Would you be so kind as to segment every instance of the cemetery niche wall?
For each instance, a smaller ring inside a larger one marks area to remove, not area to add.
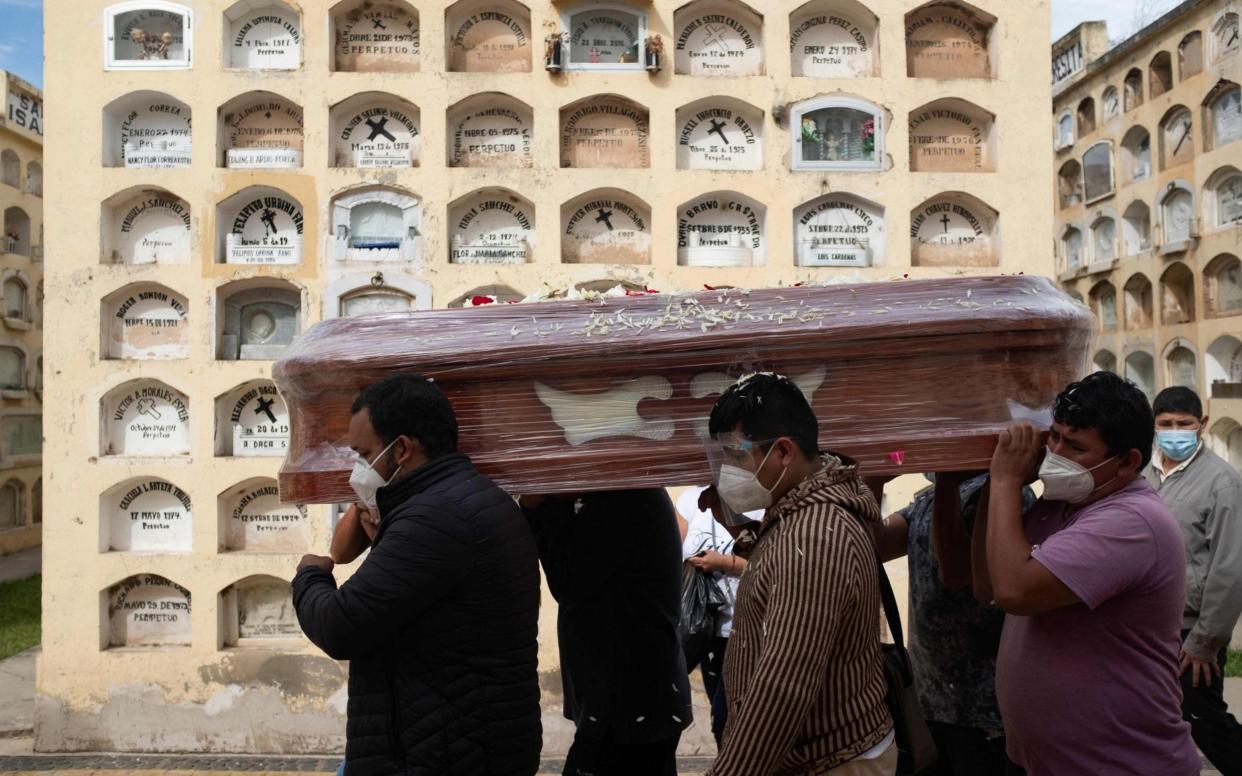
[[[913,266],[956,267],[991,267],[1000,265],[999,237],[997,213],[988,206],[970,195],[958,191],[935,196],[911,212],[911,249]]]
[[[217,263],[232,264],[299,264],[302,260],[304,218],[301,204],[282,191],[268,187],[250,187],[230,196],[218,205],[216,222],[217,240],[216,251]]]
[[[800,206],[794,212],[795,257],[796,265],[804,267],[866,267],[883,265],[885,256],[884,208],[858,196],[846,193],[834,193],[822,196]]]
[[[996,18],[966,3],[955,0],[946,1],[937,0],[908,13],[905,20],[907,75],[911,77],[945,79],[992,78],[995,71],[992,31],[996,23]]]
[[[763,169],[763,112],[743,101],[727,97],[709,97],[681,107],[676,112],[677,142],[677,169],[758,170]]]
[[[530,260],[535,240],[535,213],[533,203],[508,189],[493,188],[475,191],[449,205],[449,224],[451,232],[449,261],[455,264],[521,264]]]
[[[220,646],[231,647],[243,647],[256,642],[261,646],[264,641],[301,639],[301,631],[291,599],[291,587],[288,581],[266,575],[255,575],[240,581],[220,592]]]
[[[104,38],[105,68],[112,70],[183,69],[191,66],[193,12],[185,6],[159,0],[140,0],[116,4],[105,9],[103,26]]]
[[[152,574],[139,574],[125,579],[103,592],[101,608],[104,618],[101,628],[101,648],[186,646],[191,645],[191,598],[188,590],[166,578]]]
[[[188,168],[192,160],[191,109],[188,105],[164,93],[152,91],[138,91],[119,97],[104,108],[102,116],[103,130],[102,162],[105,167],[120,167],[145,169]]]
[[[216,324],[217,328],[217,359],[222,360],[272,360],[278,357],[301,330],[302,294],[292,283],[271,279],[252,279],[235,281],[217,290]]]
[[[105,297],[102,303],[103,339],[101,351],[109,359],[175,359],[188,357],[189,348],[188,302],[185,297],[163,286],[149,282],[131,284]]]
[[[185,456],[190,454],[189,425],[189,401],[185,394],[159,381],[146,379],[124,383],[105,394],[101,402],[100,421],[101,456],[137,456],[152,457]]]
[[[995,147],[996,143],[995,118],[992,114],[966,101],[954,98],[947,98],[930,103],[911,112],[909,119],[910,167],[913,172],[994,172],[996,168]]]
[[[230,457],[283,457],[288,447],[290,427],[287,408],[283,399],[269,379],[246,383],[216,399],[215,406],[215,455]]]
[[[347,0],[338,4],[332,10],[333,70],[343,72],[418,72],[421,67],[421,35],[418,11],[401,0]]]
[[[765,260],[766,208],[758,202],[736,192],[721,191],[711,193],[682,204],[678,209],[678,264],[688,266],[741,267],[764,264]]]
[[[185,491],[165,479],[154,477],[139,477],[128,480],[105,491],[100,498],[100,551],[147,553],[187,553],[191,551],[193,531],[191,500]]]
[[[579,196],[561,207],[562,234],[561,239],[561,257],[562,263],[650,264],[651,254],[650,208],[647,204],[633,195],[616,189],[598,189]]]
[[[645,168],[650,166],[648,111],[644,106],[618,95],[595,95],[565,106],[560,112],[560,131],[561,167]]]
[[[233,99],[219,109],[218,131],[222,165],[231,169],[296,169],[303,165],[303,112],[300,106],[279,95],[269,92],[251,92]]]
[[[240,0],[224,12],[224,45],[226,66],[237,69],[260,70],[266,69],[289,70],[300,68],[302,56],[301,16],[297,11],[279,0]]]
[[[460,0],[446,9],[445,26],[448,71],[453,72],[530,72],[532,55],[530,11],[526,6],[513,0]]]
[[[698,0],[681,7],[674,13],[674,61],[676,74],[715,76],[747,76],[764,75],[763,18],[757,11],[736,0]]]
[[[467,97],[447,110],[447,158],[449,167],[529,168],[533,166],[533,112],[530,106],[508,95],[496,92],[488,92]]]
[[[118,193],[103,203],[101,218],[101,258],[104,263],[138,266],[156,264],[184,264],[190,261],[192,237],[190,204],[165,189],[151,188],[133,188]]]
[[[229,489],[218,496],[219,530],[219,550],[224,551],[300,554],[309,551],[309,528],[306,507],[281,503],[276,480],[272,478],[253,478]]]
[[[421,153],[420,113],[418,107],[395,96],[379,92],[368,92],[351,97],[332,107],[330,114],[331,132],[333,146],[331,166],[336,167],[371,169],[409,168],[418,165]]]
[[[854,0],[811,0],[790,14],[790,35],[791,73],[796,77],[839,78],[871,77],[880,75],[877,32],[879,20],[866,6]]]
[[[422,215],[420,200],[412,194],[394,187],[374,186],[347,190],[332,199],[331,209],[329,253],[335,262],[414,262],[420,257],[421,241],[419,229]]]

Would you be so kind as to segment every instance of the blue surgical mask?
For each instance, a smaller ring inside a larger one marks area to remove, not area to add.
[[[1179,462],[1187,460],[1197,450],[1199,443],[1198,430],[1158,430],[1157,435],[1157,442],[1162,454],[1171,460]]]

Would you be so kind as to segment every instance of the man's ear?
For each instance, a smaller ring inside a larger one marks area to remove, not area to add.
[[[1200,420],[1200,430],[1199,428],[1200,435],[1207,431],[1210,419],[1210,416],[1206,415]]]
[[[420,441],[413,437],[405,435],[400,435],[397,439],[397,462],[399,466],[408,466],[414,464],[416,458],[424,452]]]
[[[1143,468],[1143,457],[1140,451],[1132,448],[1122,459],[1119,471],[1132,471],[1137,475]]]

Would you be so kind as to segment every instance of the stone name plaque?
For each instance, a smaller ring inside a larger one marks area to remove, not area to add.
[[[987,138],[991,130],[991,118],[979,112],[953,106],[938,106],[917,111],[911,115],[909,122],[910,156],[911,169],[916,171],[982,172],[995,170],[988,151]]]
[[[945,3],[924,8],[907,18],[906,27],[907,67],[909,76],[942,79],[965,78],[990,78],[991,72],[987,43],[989,31],[988,27],[965,11]]]
[[[297,639],[302,633],[291,598],[291,589],[289,583],[278,579],[267,577],[238,584],[236,588],[238,619],[238,637],[240,641],[256,639]]]
[[[755,111],[753,116],[744,115],[742,111],[726,105],[701,105],[690,111],[678,111],[678,167],[684,169],[757,170],[762,168],[761,116]]]
[[[918,266],[953,266],[980,267],[995,266],[998,262],[991,238],[992,216],[966,203],[952,200],[938,200],[927,205],[912,216],[911,235],[914,264]]]
[[[369,0],[357,8],[337,17],[335,23],[334,65],[336,70],[350,72],[418,72],[421,64],[419,17],[404,3],[383,1],[373,2]]]
[[[144,479],[130,482],[128,486],[113,489],[104,498],[104,508],[110,511],[107,517],[110,526],[109,549],[115,551],[144,552],[189,552],[192,544],[192,514],[190,498],[184,491],[169,482],[158,479]]]
[[[284,455],[288,448],[289,422],[287,409],[283,398],[279,396],[274,385],[262,384],[250,387],[234,400],[229,417],[232,442],[232,455],[239,457],[279,457]]]
[[[106,415],[104,455],[148,456],[188,455],[190,450],[188,400],[186,396],[160,383],[146,381],[117,394],[112,394],[105,400],[104,409]]]
[[[510,196],[484,194],[471,200],[454,210],[455,231],[452,238],[450,261],[460,264],[518,264],[526,262],[534,236],[534,219],[526,204]]]
[[[449,49],[448,54],[450,72],[529,72],[531,67],[531,35],[529,13],[516,3],[473,3],[468,10],[474,11],[463,15],[451,13],[448,22]]]
[[[230,30],[230,67],[252,69],[297,69],[301,63],[301,37],[300,20],[295,12],[279,6],[268,6],[253,11],[232,22]]]
[[[165,192],[145,192],[114,209],[111,262],[132,265],[141,265],[188,261],[191,249],[191,211],[188,203]]]
[[[696,8],[697,12],[679,24],[675,34],[675,71],[680,74],[719,76],[740,76],[761,75],[763,70],[762,31],[760,21],[736,5],[718,2]]]
[[[454,167],[533,167],[533,118],[529,109],[514,100],[477,100],[466,110],[456,113],[450,120],[449,135],[450,139],[449,164]]]
[[[281,504],[275,480],[259,480],[234,489],[223,497],[223,507],[227,515],[224,536],[226,550],[238,551],[302,553],[308,549],[308,525],[305,507]]]
[[[877,250],[883,242],[883,218],[878,209],[847,198],[830,195],[795,210],[795,227],[798,265],[808,267],[868,267],[875,263]]]
[[[763,213],[760,207],[737,196],[721,193],[706,196],[684,205],[678,212],[678,255],[680,264],[690,266],[750,266],[762,257],[763,241]]]
[[[109,358],[121,359],[164,359],[183,358],[188,355],[189,330],[187,318],[187,302],[185,298],[153,284],[141,284],[118,297],[111,297],[111,304],[105,309],[110,321],[108,347]]]
[[[242,169],[271,168],[284,169],[302,167],[303,133],[303,109],[280,99],[261,99],[224,115],[227,148],[225,161],[227,167]]]
[[[827,13],[812,13],[791,19],[790,48],[792,59],[792,72],[794,76],[830,78],[849,78],[874,75],[874,55],[873,26],[864,27],[859,21],[842,15]]]
[[[191,112],[188,106],[173,102],[156,100],[135,105],[122,116],[119,131],[122,166],[129,168],[180,168],[189,167],[191,163]]]
[[[128,578],[109,591],[109,646],[116,647],[182,646],[191,644],[190,594],[188,590],[160,576],[145,574]]]
[[[577,104],[562,111],[561,124],[561,167],[576,167],[643,168],[650,166],[648,139],[649,132],[647,111],[639,105],[621,99],[604,98]]]
[[[246,201],[232,218],[229,232],[226,236],[226,264],[296,264],[302,261],[303,215],[301,205],[281,195],[269,194]]]
[[[562,240],[562,262],[567,263],[650,264],[651,239],[648,210],[642,203],[614,195],[595,197],[565,213]]]
[[[354,112],[345,119],[335,143],[335,166],[368,169],[408,168],[416,165],[420,155],[421,140],[417,113],[412,114],[405,108],[395,103],[370,105]]]

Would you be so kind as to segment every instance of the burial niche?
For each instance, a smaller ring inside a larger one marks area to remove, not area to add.
[[[883,265],[885,256],[884,212],[882,207],[860,197],[845,193],[835,193],[822,196],[800,206],[794,211],[794,225],[796,260],[798,267],[865,267]]]
[[[416,106],[392,95],[376,92],[369,92],[353,96],[331,108],[331,129],[333,141],[332,166],[372,169],[408,168],[418,166],[421,153],[420,113]]]
[[[912,77],[947,79],[976,78],[990,79],[994,74],[991,34],[997,19],[965,3],[953,1],[929,3],[907,14],[905,20],[907,60],[907,76]]]
[[[1132,382],[1150,399],[1155,396],[1156,384],[1156,377],[1154,361],[1150,354],[1140,350],[1129,354],[1125,360],[1125,372],[1124,377]]]
[[[677,163],[679,169],[758,170],[763,168],[763,113],[758,109],[742,101],[726,97],[711,97],[688,104],[677,110],[676,118],[678,134]]]
[[[220,360],[273,360],[279,357],[300,331],[301,292],[290,284],[277,281],[255,280],[241,280],[229,284],[218,290],[216,320],[218,341],[217,356]]]
[[[878,37],[878,18],[862,4],[853,0],[811,0],[793,12],[790,17],[790,47],[792,75],[796,77],[843,78],[879,76]]]
[[[189,353],[189,323],[187,319],[188,303],[185,297],[161,285],[150,283],[137,283],[124,287],[103,299],[102,314],[104,318],[102,351],[107,359],[173,359],[186,358]]]
[[[191,67],[192,31],[192,11],[184,6],[159,0],[142,0],[114,5],[105,10],[104,29],[105,68],[111,70],[167,69],[185,69]]]
[[[697,0],[679,8],[674,15],[675,59],[675,73],[680,74],[716,76],[745,76],[764,74],[763,18],[757,11],[736,0]]]
[[[128,647],[189,646],[191,642],[191,598],[187,589],[163,577],[151,574],[140,574],[128,578],[105,591],[107,617],[106,634],[101,640],[109,648]]]
[[[287,452],[290,429],[289,415],[285,402],[270,381],[263,380],[247,383],[218,398],[215,407],[215,455],[220,456],[249,457],[281,457]]]
[[[292,8],[279,0],[240,0],[224,12],[225,56],[226,67],[240,69],[297,69],[301,63],[302,36],[301,15]]]
[[[563,205],[561,209],[562,230],[561,251],[562,263],[650,264],[651,256],[650,208],[645,202],[629,193],[614,189],[600,189],[585,193]]]
[[[189,106],[163,93],[151,91],[132,92],[117,99],[103,109],[102,162],[105,167],[149,168],[185,168],[191,165],[191,110]]]
[[[648,110],[641,105],[618,95],[596,95],[567,105],[560,110],[560,167],[597,168],[645,168],[650,166]]]
[[[380,272],[370,273],[355,273],[339,278],[325,288],[324,301],[324,318],[349,317],[431,309],[431,287],[425,283],[397,272]]]
[[[223,105],[219,111],[219,143],[223,152],[221,161],[225,167],[232,169],[299,169],[303,162],[303,110],[297,104],[271,92],[252,92],[240,96]]]
[[[383,186],[376,186],[349,190],[338,195],[331,201],[331,250],[334,261],[377,262],[411,262],[419,259],[421,247],[420,228],[422,212],[419,199],[404,190]]]
[[[1242,391],[1242,342],[1230,335],[1224,335],[1214,340],[1207,349],[1206,370],[1207,381],[1212,386],[1213,398],[1234,398]]]
[[[332,10],[333,70],[341,72],[419,72],[421,65],[419,12],[401,0],[347,0],[336,5]]]
[[[527,296],[510,286],[494,284],[486,286],[477,287],[456,298],[447,305],[448,308],[469,308],[485,306],[495,304],[508,304],[521,302]]]
[[[253,478],[219,494],[218,501],[220,549],[224,551],[239,551],[269,553],[303,553],[309,549],[309,530],[306,507],[281,503],[276,480],[269,478]]]
[[[187,553],[191,551],[192,537],[192,509],[189,495],[172,483],[160,478],[147,477],[131,479],[106,491],[100,498],[100,551],[107,551],[174,553]]]
[[[449,223],[452,230],[450,245],[450,262],[456,264],[522,264],[530,260],[535,238],[535,213],[533,204],[511,190],[495,188],[473,192],[449,205]]]
[[[102,255],[104,263],[138,266],[156,264],[184,264],[190,260],[192,235],[190,206],[186,201],[163,189],[128,189],[104,201],[101,220],[102,236]]]
[[[302,251],[304,218],[301,204],[280,190],[266,187],[251,187],[234,194],[217,206],[217,263],[234,264],[299,264],[302,260]]]
[[[766,256],[766,208],[755,200],[735,192],[723,191],[711,193],[682,204],[678,209],[678,263],[683,266],[718,267],[744,267],[763,264]]]
[[[791,116],[792,166],[794,170],[881,170],[884,163],[884,134],[886,130],[883,111],[872,103],[859,99],[847,97],[825,97],[809,100],[795,105]]]
[[[223,626],[222,640],[225,647],[243,647],[253,642],[260,643],[275,640],[295,640],[300,638],[302,633],[292,601],[290,582],[272,576],[256,575],[240,581],[221,592],[220,609]]]
[[[1166,169],[1190,162],[1194,156],[1193,118],[1191,112],[1184,107],[1178,106],[1168,112],[1160,124],[1161,154],[1161,168]]]
[[[614,4],[602,5],[591,3],[579,3],[577,7],[562,16],[562,26],[567,32],[568,55],[567,70],[641,70],[645,63],[646,14],[628,5]]]
[[[949,98],[932,102],[910,113],[909,121],[910,163],[912,172],[994,172],[996,168],[995,151],[995,117],[990,113],[964,100]]]
[[[998,219],[996,211],[972,196],[959,192],[951,192],[934,197],[911,212],[911,247],[912,265],[940,267],[992,267],[1000,265]]]
[[[531,107],[510,96],[495,92],[488,92],[465,98],[447,111],[447,159],[450,167],[525,168],[533,166],[533,113]]]
[[[461,0],[447,8],[445,19],[447,62],[449,72],[530,72],[532,52],[530,11],[526,6],[513,0]]]
[[[157,457],[190,455],[189,424],[189,400],[183,393],[163,383],[153,380],[142,380],[124,383],[105,395],[101,403],[101,456],[140,456]]]

